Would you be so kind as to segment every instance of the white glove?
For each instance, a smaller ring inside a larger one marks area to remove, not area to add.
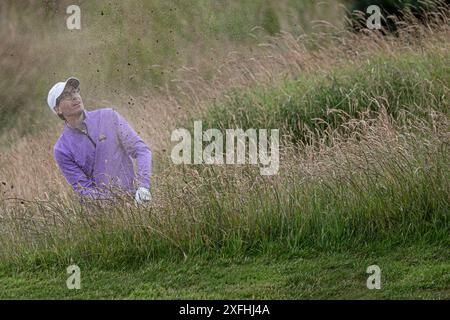
[[[150,192],[149,189],[143,187],[139,187],[135,195],[135,202],[136,204],[140,204],[144,202],[147,202],[152,200],[152,197]]]

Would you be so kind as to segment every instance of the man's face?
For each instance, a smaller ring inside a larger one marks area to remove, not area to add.
[[[84,105],[78,88],[74,88],[68,84],[64,90],[62,94],[58,97],[57,101],[57,105],[55,108],[56,113],[63,116],[66,120],[69,117],[80,115],[84,109]]]

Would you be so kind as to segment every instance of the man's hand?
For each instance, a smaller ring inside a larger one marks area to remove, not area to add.
[[[152,200],[152,197],[150,192],[149,189],[143,187],[139,187],[137,191],[135,197],[135,203],[137,204],[141,204],[145,202],[148,202]]]

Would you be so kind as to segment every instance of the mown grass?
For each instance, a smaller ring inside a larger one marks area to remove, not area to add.
[[[446,247],[415,245],[370,251],[330,252],[300,251],[284,257],[279,255],[239,258],[195,259],[186,261],[154,260],[135,268],[114,269],[80,265],[81,273],[81,290],[68,290],[66,286],[67,275],[66,267],[43,269],[32,272],[0,272],[0,298],[5,299],[180,299],[450,299],[450,293],[448,289],[450,269],[448,262],[448,251]],[[381,290],[367,290],[366,283],[369,274],[366,273],[367,266],[377,264],[381,270]]]

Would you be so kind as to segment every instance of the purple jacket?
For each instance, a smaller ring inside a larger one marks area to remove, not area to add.
[[[65,123],[64,130],[54,147],[54,157],[60,169],[67,181],[81,197],[82,203],[86,196],[95,199],[108,199],[112,197],[111,191],[121,190],[133,195],[139,186],[149,188],[152,165],[152,155],[149,148],[120,114],[111,108],[104,108],[92,111],[84,110],[85,117],[84,122],[87,128],[87,133],[72,127]],[[133,167],[133,163],[131,158],[135,158],[139,175],[136,176]]]

